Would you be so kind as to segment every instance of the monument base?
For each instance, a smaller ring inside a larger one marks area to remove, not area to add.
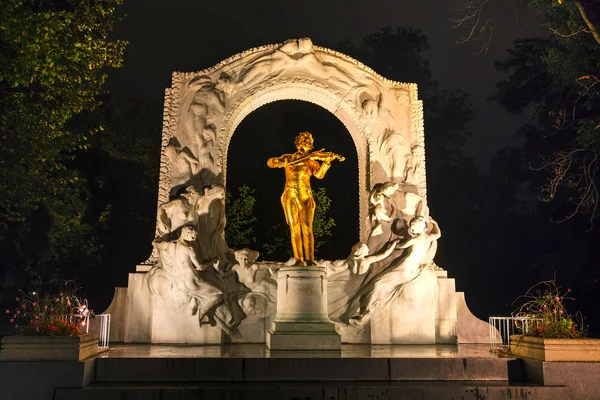
[[[327,311],[327,282],[326,271],[324,267],[294,267],[280,267],[277,276],[277,314],[269,330],[266,334],[266,346],[272,350],[341,350],[341,337],[337,332],[334,324],[329,318]]]
[[[341,337],[335,329],[335,324],[332,322],[308,323],[298,322],[273,322],[271,328],[266,335],[266,344],[269,349],[274,350],[341,350]]]

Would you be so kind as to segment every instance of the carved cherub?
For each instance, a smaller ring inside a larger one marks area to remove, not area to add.
[[[255,276],[259,266],[255,262],[260,254],[258,252],[246,248],[244,249],[235,251],[234,255],[237,262],[232,268],[232,269],[236,274],[240,283],[251,289],[255,282]]]

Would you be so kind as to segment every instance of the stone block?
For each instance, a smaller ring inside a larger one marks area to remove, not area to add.
[[[543,361],[561,361],[566,362],[571,361],[600,362],[600,339],[550,339],[519,335],[513,335],[510,337],[511,345],[511,353],[516,356]]]
[[[456,324],[457,340],[458,344],[474,343],[490,343],[490,324],[479,319],[471,313],[466,303],[464,292],[455,292],[456,298],[455,298],[457,314]]]
[[[13,361],[80,361],[94,356],[98,354],[98,345],[99,335],[94,333],[75,336],[25,336],[21,335],[9,336],[2,338],[2,350],[0,353],[0,360]]]
[[[127,305],[125,311],[124,341],[127,343],[151,343],[152,312],[152,296],[145,282],[145,273],[130,273],[127,294]]]
[[[91,383],[94,375],[94,358],[82,361],[0,361],[0,399],[5,400],[55,400],[55,393],[57,388],[81,388]]]

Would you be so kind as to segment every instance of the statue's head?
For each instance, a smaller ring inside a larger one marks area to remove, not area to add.
[[[382,187],[381,192],[381,193],[387,197],[389,197],[393,195],[399,188],[399,184],[394,182],[385,182]]]
[[[300,132],[295,139],[295,145],[298,150],[301,150],[307,152],[313,149],[313,144],[314,140],[310,132]]]
[[[191,204],[195,203],[200,197],[200,193],[197,188],[193,186],[188,186],[185,190],[181,195],[183,197]]]
[[[249,293],[244,296],[238,299],[238,303],[246,315],[264,315],[267,310],[267,302],[265,297],[260,293]]]
[[[197,236],[197,231],[195,227],[191,225],[187,225],[182,227],[181,234],[181,238],[186,241],[192,241],[196,240]]]
[[[367,256],[368,255],[370,250],[369,249],[368,245],[362,242],[358,242],[352,247],[351,252],[351,257],[359,259],[359,258],[363,258]]]
[[[408,233],[412,236],[417,236],[423,233],[425,230],[427,226],[427,222],[425,217],[420,215],[417,215],[411,219],[410,224],[409,222]]]
[[[239,265],[247,268],[254,264],[259,255],[259,252],[245,248],[244,249],[238,250],[234,252],[234,256]]]
[[[204,196],[211,200],[224,200],[226,195],[226,191],[224,186],[217,184],[209,186],[208,186],[204,188]]]

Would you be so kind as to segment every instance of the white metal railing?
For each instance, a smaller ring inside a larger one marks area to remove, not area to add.
[[[542,319],[529,317],[489,317],[490,341],[491,351],[510,351],[510,336],[516,334],[527,334],[530,328],[536,325]]]
[[[88,316],[86,323],[86,333],[99,333],[99,349],[105,349],[109,347],[110,321],[110,314],[97,314],[93,315],[91,319]]]

